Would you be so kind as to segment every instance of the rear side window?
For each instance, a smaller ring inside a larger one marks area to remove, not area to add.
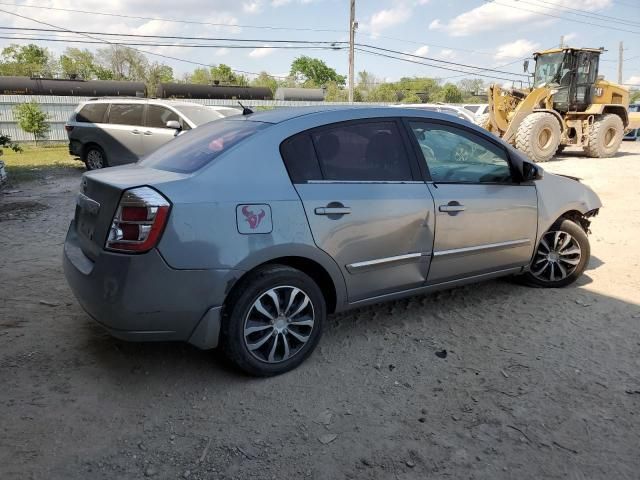
[[[167,122],[172,120],[180,122],[182,126],[181,119],[178,114],[164,107],[156,105],[149,105],[147,109],[146,126],[153,128],[167,128],[166,125]]]
[[[269,125],[260,122],[246,121],[219,120],[192,130],[179,136],[165,144],[140,161],[141,165],[153,168],[181,173],[192,173],[210,163],[231,148]]]
[[[316,156],[310,134],[307,131],[290,138],[282,143],[280,148],[281,154],[290,177],[293,183],[304,183],[310,180],[322,180],[322,176]]]
[[[109,113],[109,124],[131,125],[142,126],[142,121],[143,111],[144,105],[140,104],[112,104]]]
[[[397,125],[394,121],[372,121],[342,124],[316,131],[311,134],[312,139],[323,176],[325,180],[352,181],[404,181],[413,180],[409,162],[402,138]]]
[[[104,122],[105,115],[109,104],[107,103],[89,103],[84,106],[76,115],[76,121],[86,123],[100,123]]]

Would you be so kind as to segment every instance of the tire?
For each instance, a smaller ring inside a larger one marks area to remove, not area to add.
[[[543,112],[536,112],[527,116],[519,126],[516,133],[516,147],[527,155],[533,162],[545,162],[552,158],[560,144],[561,130],[559,122],[552,114]]]
[[[239,368],[250,375],[263,377],[281,374],[296,368],[312,353],[320,340],[323,324],[326,318],[326,304],[325,299],[318,285],[306,274],[296,269],[278,265],[270,265],[249,274],[234,291],[225,306],[223,316],[221,347],[229,360]],[[289,316],[277,315],[278,308]],[[276,307],[275,298],[279,300],[279,307]]]
[[[615,114],[604,114],[595,120],[589,130],[588,139],[588,145],[583,148],[587,156],[594,158],[605,158],[610,157],[616,154],[621,144],[624,133],[624,127],[621,117]]]
[[[96,145],[91,145],[85,149],[83,160],[88,171],[89,170],[95,170],[105,168],[109,166],[106,155],[103,149]]]
[[[529,271],[523,275],[523,280],[530,285],[539,287],[554,288],[564,287],[573,283],[581,276],[589,262],[590,254],[590,244],[586,233],[580,225],[568,219],[562,219],[557,222],[545,233],[536,249]],[[552,257],[553,261],[548,262],[548,255],[554,253]],[[544,243],[551,248],[548,251]]]
[[[559,145],[556,150],[555,155],[561,155],[565,149],[565,145]]]

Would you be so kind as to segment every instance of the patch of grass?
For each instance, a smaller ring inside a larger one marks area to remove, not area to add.
[[[0,159],[4,161],[9,178],[9,183],[18,183],[24,181],[34,180],[48,176],[58,175],[67,175],[84,171],[84,164],[76,159],[68,153],[68,147],[65,143],[64,145],[57,144],[53,145],[23,145],[23,152],[14,152],[8,149],[3,149],[3,154]]]

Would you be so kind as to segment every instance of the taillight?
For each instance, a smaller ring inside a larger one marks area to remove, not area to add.
[[[66,124],[64,127],[67,132],[71,132],[74,128],[74,126]]]
[[[105,246],[106,250],[141,253],[145,252],[155,247],[166,224],[170,207],[168,200],[158,192],[149,187],[140,187],[124,191],[114,217]]]

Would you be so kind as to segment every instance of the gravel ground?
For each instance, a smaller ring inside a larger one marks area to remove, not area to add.
[[[637,479],[640,468],[640,181],[640,143],[626,144],[615,159],[585,159],[570,151],[544,168],[580,177],[600,194],[605,206],[592,224],[592,259],[587,271],[575,286],[559,290],[532,289],[501,280],[379,305],[331,317],[318,351],[297,370],[271,380],[246,378],[230,368],[219,355],[182,344],[128,344],[110,338],[83,313],[65,283],[61,267],[62,245],[80,175],[47,177],[11,188],[0,196],[0,469],[1,479],[132,479],[136,478],[241,479],[253,478],[372,479],[446,478],[459,479]]]

